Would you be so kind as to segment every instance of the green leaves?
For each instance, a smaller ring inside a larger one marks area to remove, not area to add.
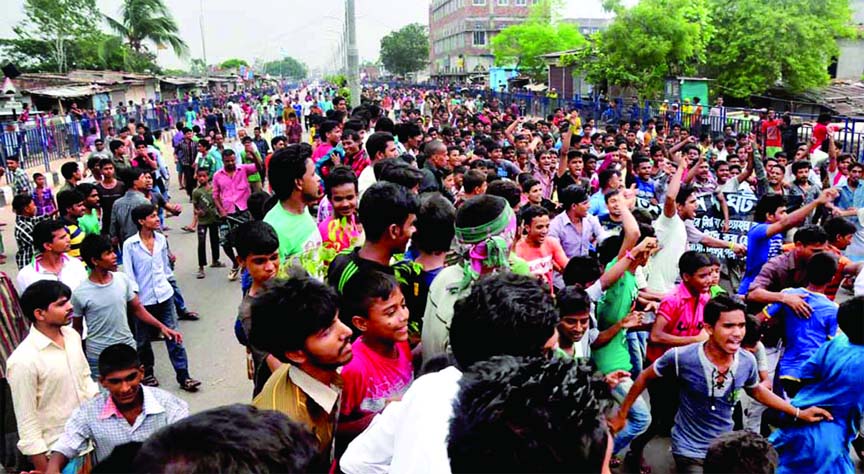
[[[554,24],[528,20],[527,22],[510,26],[504,29],[491,40],[491,48],[495,58],[495,64],[499,66],[517,65],[519,70],[532,76],[535,80],[542,81],[545,76],[546,65],[541,55],[576,48],[585,44],[585,39],[574,25],[568,24]]]
[[[236,69],[242,66],[249,66],[248,62],[242,59],[235,58],[231,58],[222,62],[220,65],[220,68],[225,69]]]
[[[429,40],[426,27],[418,23],[412,23],[383,37],[380,43],[380,51],[381,61],[386,69],[394,74],[403,76],[421,69],[427,64],[429,53]]]
[[[307,75],[307,68],[305,64],[292,57],[286,57],[280,60],[268,62],[264,64],[264,73],[276,76],[282,76],[295,79],[304,79]]]
[[[177,56],[182,58],[188,56],[188,45],[180,38],[177,24],[163,0],[124,0],[120,10],[120,20],[105,16],[105,20],[110,28],[125,39],[134,52],[143,53],[149,52],[148,42],[153,43],[157,48],[171,47]]]

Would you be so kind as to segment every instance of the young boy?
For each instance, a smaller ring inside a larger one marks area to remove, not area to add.
[[[84,203],[84,197],[77,191],[73,189],[60,191],[57,196],[57,200],[62,222],[63,222],[70,237],[70,248],[66,255],[80,259],[80,246],[86,234],[79,223],[79,219],[84,216],[86,209]]]
[[[558,336],[558,343],[554,350],[554,356],[564,358],[589,358],[591,354],[591,345],[597,339],[599,332],[591,320],[591,301],[584,289],[579,287],[569,286],[564,288],[557,293],[557,304],[560,317],[560,321],[556,328]]]
[[[341,313],[343,320],[350,319],[353,328],[361,334],[352,345],[353,358],[342,370],[344,385],[337,436],[343,446],[368,426],[374,416],[382,411],[390,401],[399,400],[413,380],[412,354],[408,342],[408,312],[400,286],[393,276],[372,270],[366,277],[363,285],[353,285],[345,294]]]
[[[85,214],[78,219],[78,224],[85,234],[98,234],[101,232],[100,213],[100,196],[98,191],[93,183],[87,183],[81,182],[76,189],[84,198]]]
[[[242,224],[235,230],[233,236],[237,251],[237,262],[244,270],[244,274],[248,272],[252,282],[248,292],[244,296],[239,309],[238,320],[241,331],[237,333],[239,340],[242,335],[241,343],[247,347],[247,360],[248,376],[254,382],[253,397],[258,395],[274,369],[281,365],[278,359],[252,346],[250,340],[252,322],[250,309],[253,299],[265,289],[265,284],[276,276],[280,266],[278,237],[273,227],[262,221],[251,221]]]
[[[524,220],[524,238],[516,242],[515,251],[516,255],[523,259],[528,263],[531,273],[546,282],[551,289],[553,285],[553,271],[562,272],[566,267],[569,260],[557,238],[548,236],[550,219],[548,210],[539,206],[531,205],[521,211],[520,215]]]
[[[192,201],[197,218],[198,254],[199,269],[196,278],[201,279],[205,278],[204,266],[206,265],[206,238],[209,229],[212,261],[211,268],[221,268],[226,266],[219,261],[220,252],[219,245],[219,226],[221,221],[212,193],[212,187],[210,183],[210,175],[207,169],[199,168],[196,172],[198,187],[192,192]]]
[[[36,251],[33,247],[33,231],[36,224],[51,217],[48,215],[36,216],[37,207],[31,195],[19,194],[14,197],[12,203],[13,210],[16,214],[16,218],[14,234],[18,250],[16,254],[16,263],[19,270],[26,266],[32,261]]]
[[[34,173],[33,178],[36,186],[33,192],[33,199],[36,205],[36,216],[52,215],[57,212],[57,207],[53,193],[50,187],[46,186],[46,179],[44,175],[40,173]]]
[[[109,158],[100,161],[100,168],[102,179],[96,185],[100,200],[100,206],[102,209],[102,234],[107,235],[109,234],[112,213],[114,203],[124,195],[125,191],[123,183],[116,178],[114,161]]]
[[[811,355],[823,344],[833,337],[837,331],[837,317],[838,305],[832,301],[824,294],[827,286],[834,276],[837,269],[837,260],[829,253],[817,253],[812,256],[805,266],[808,283],[806,288],[786,288],[781,293],[798,295],[813,309],[809,318],[797,317],[789,307],[779,303],[774,303],[764,309],[764,315],[768,318],[783,315],[785,348],[778,367],[781,382],[789,397],[794,397],[803,385],[801,375],[805,364]]]

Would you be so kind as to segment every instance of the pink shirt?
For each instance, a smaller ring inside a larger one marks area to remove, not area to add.
[[[663,298],[657,311],[657,318],[667,321],[663,331],[672,335],[684,337],[695,336],[699,334],[703,327],[703,315],[705,306],[710,298],[710,293],[699,294],[698,303],[684,283],[680,283],[677,287]],[[649,341],[647,352],[647,359],[652,362],[657,359],[673,346],[656,343]]]
[[[213,197],[215,201],[220,203],[223,209],[229,214],[239,211],[246,211],[248,199],[251,193],[251,189],[248,180],[248,176],[257,173],[257,167],[253,164],[242,164],[237,166],[233,176],[228,174],[224,168],[217,171],[213,177]]]
[[[413,380],[413,371],[411,350],[407,342],[396,343],[399,355],[394,359],[385,357],[371,350],[363,341],[362,335],[352,345],[353,358],[343,369],[341,375],[344,382],[342,397],[341,414],[356,420],[367,414],[381,412],[385,407],[388,400],[401,397]]]

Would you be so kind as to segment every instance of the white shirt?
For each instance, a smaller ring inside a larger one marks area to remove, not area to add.
[[[370,164],[363,170],[358,178],[358,185],[359,195],[358,199],[362,197],[366,189],[367,189],[377,182],[375,175],[374,176],[373,164]]]
[[[648,288],[652,290],[667,293],[672,290],[679,275],[678,261],[688,247],[688,240],[685,222],[676,214],[671,218],[667,217],[662,213],[654,223],[654,227],[660,249],[650,260],[646,267]]]
[[[425,375],[415,380],[403,397],[401,401],[390,403],[383,412],[375,417],[368,428],[350,443],[340,461],[340,468],[347,474],[399,473],[404,474],[447,474],[451,472],[447,450],[447,441],[453,409],[452,405],[458,394],[462,372],[454,367],[448,367],[438,372]]]
[[[88,277],[87,271],[84,265],[79,259],[68,256],[64,254],[62,257],[62,266],[60,272],[57,274],[50,272],[41,265],[41,255],[36,257],[34,261],[20,270],[16,278],[19,294],[23,294],[27,287],[38,281],[45,280],[50,280],[59,281],[65,284],[73,291]]]
[[[83,351],[80,337],[74,329],[67,326],[61,328],[65,347],[62,348],[32,326],[28,335],[10,356],[7,362],[7,375],[11,391],[20,439],[17,445],[24,455],[44,454],[63,432],[65,423],[74,410],[98,393],[98,388],[90,376],[90,369]]]

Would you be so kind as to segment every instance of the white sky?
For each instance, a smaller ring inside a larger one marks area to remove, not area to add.
[[[200,3],[204,5],[204,25],[208,64],[216,64],[229,58],[238,57],[253,63],[254,59],[273,60],[285,55],[292,56],[304,62],[311,68],[322,67],[332,61],[341,35],[344,4],[344,0],[268,0],[164,0],[180,26],[180,34],[189,46],[192,58],[201,57],[202,49],[199,25]],[[377,59],[381,37],[409,23],[427,24],[429,0],[356,0],[357,38],[361,61]],[[0,37],[11,37],[11,28],[21,20],[24,0],[1,0],[3,13],[0,17]],[[607,17],[600,6],[600,0],[565,0],[564,17]],[[187,65],[170,51],[159,51],[158,61],[163,67],[185,69]],[[103,13],[117,17],[122,0],[96,0]]]

